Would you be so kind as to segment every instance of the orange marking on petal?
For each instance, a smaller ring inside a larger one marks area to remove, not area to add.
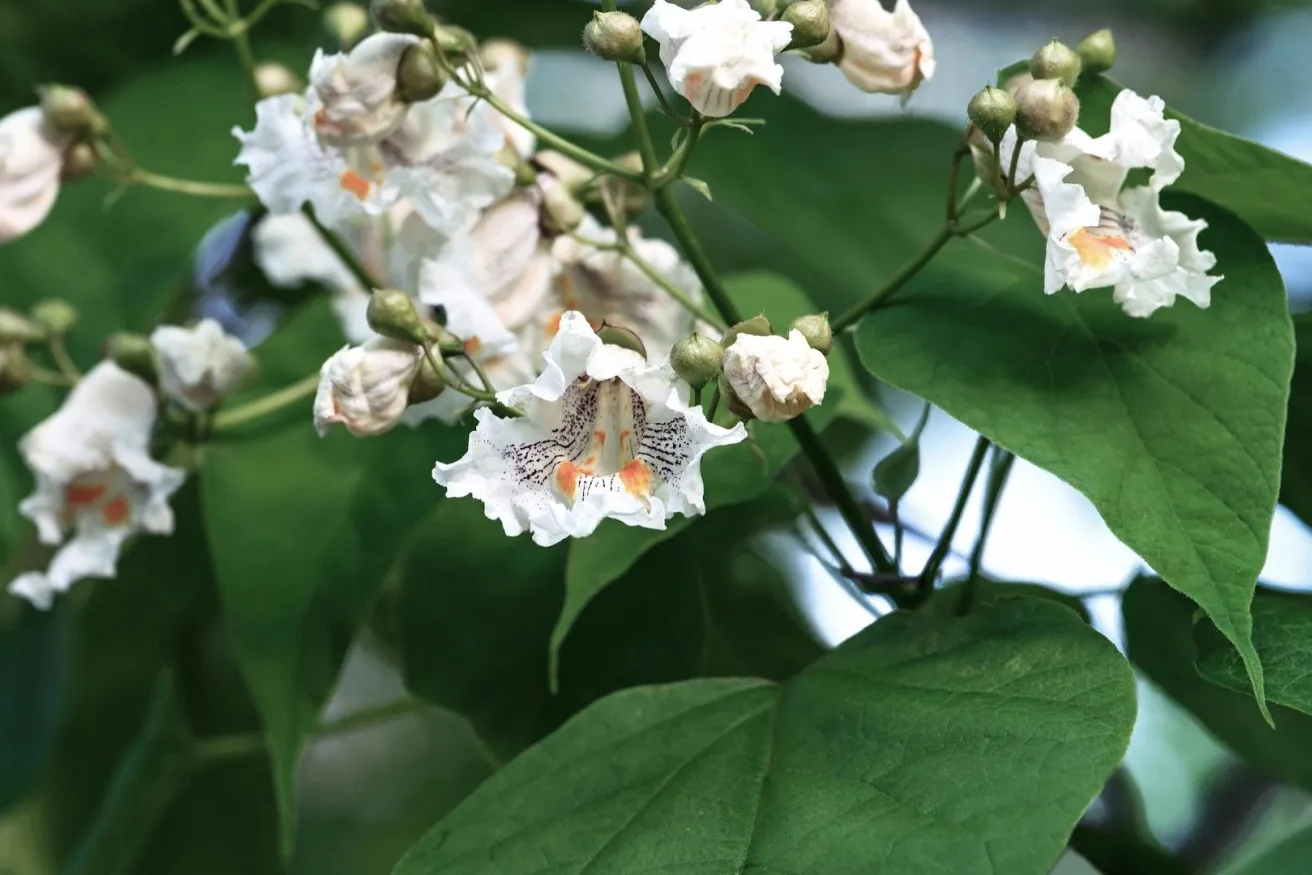
[[[103,507],[101,511],[102,518],[107,525],[114,526],[120,525],[126,521],[130,512],[130,504],[126,497],[121,495],[114,498]]]
[[[565,311],[559,311],[547,320],[545,327],[545,332],[548,337],[553,337],[559,333],[561,321]]]
[[[626,492],[635,497],[647,497],[652,493],[654,476],[650,467],[643,460],[633,459],[618,472],[618,477]]]
[[[1113,259],[1113,250],[1133,251],[1133,246],[1122,237],[1113,235],[1099,235],[1082,228],[1069,235],[1067,239],[1075,249],[1081,261],[1097,270],[1105,269]]]
[[[604,430],[595,430],[593,433],[594,440],[598,446],[604,446],[606,440],[607,434]]]
[[[106,486],[102,484],[69,484],[65,490],[65,500],[68,505],[75,507],[88,505],[100,499],[106,493]]]
[[[352,169],[348,169],[340,175],[339,182],[341,188],[356,196],[359,200],[364,200],[370,192],[371,184]]]
[[[554,477],[556,488],[568,501],[573,502],[575,498],[579,478],[584,472],[577,466],[568,460],[560,463],[555,470]]]
[[[471,355],[476,354],[482,347],[480,337],[474,336],[463,342],[462,346],[466,353]]]

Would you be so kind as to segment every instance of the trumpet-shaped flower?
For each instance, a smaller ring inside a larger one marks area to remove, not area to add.
[[[44,572],[23,573],[9,585],[9,591],[44,609],[51,605],[54,598],[80,579],[113,577],[122,543],[137,533],[171,534],[174,522],[168,499],[182,485],[186,473],[158,463],[149,456],[149,443],[157,412],[155,395],[146,383],[110,362],[101,362],[70,393],[59,410],[28,433],[20,442],[20,452],[36,478],[36,491],[19,505],[20,512],[36,524],[41,543],[61,546]]]
[[[761,336],[742,334],[725,352],[723,372],[734,392],[759,420],[776,423],[790,420],[823,401],[829,375],[827,360],[823,354],[810,346],[800,331],[793,329],[787,338],[775,335]]]
[[[774,59],[791,41],[792,25],[784,22],[765,22],[746,0],[725,0],[688,10],[662,0],[657,0],[642,20],[642,29],[660,43],[660,54],[672,86],[702,114],[712,117],[726,117],[745,101],[757,85],[764,85],[779,94],[784,70]]]
[[[476,412],[478,423],[465,457],[453,463],[437,463],[432,476],[453,497],[471,496],[483,501],[488,518],[499,520],[508,536],[530,531],[535,542],[546,547],[569,537],[586,537],[607,517],[632,525],[662,530],[674,514],[694,515],[706,512],[699,462],[709,448],[743,441],[747,433],[740,424],[729,430],[708,422],[700,409],[687,407],[668,366],[648,366],[636,352],[603,344],[580,312],[566,312],[546,356],[546,368],[535,382],[498,394],[503,403],[523,409],[524,418],[503,418],[485,408]]]
[[[169,399],[192,411],[199,412],[211,409],[241,384],[250,369],[251,360],[242,341],[225,333],[217,321],[205,318],[192,327],[160,326],[151,334],[151,342],[156,352],[161,388]]]
[[[67,144],[67,136],[58,134],[47,122],[41,107],[27,107],[0,118],[0,244],[24,235],[41,223],[50,212],[58,196],[63,160],[63,151]]]
[[[923,81],[932,78],[936,66],[930,36],[907,0],[898,0],[892,12],[886,11],[879,0],[828,0],[831,25],[841,44],[841,53],[836,63],[849,81],[864,91],[901,95],[904,102]]]
[[[321,368],[320,381],[314,404],[314,422],[320,435],[324,436],[332,425],[341,424],[358,437],[376,436],[389,430],[400,421],[409,403],[410,389],[423,362],[423,350],[418,346],[376,336],[358,347],[347,346],[328,359]]]
[[[347,54],[326,55],[321,51],[317,52],[311,64],[309,79],[319,105],[313,119],[313,126],[322,142],[339,146],[370,144],[378,142],[395,132],[405,119],[409,106],[397,93],[397,73],[403,53],[410,47],[419,43],[419,38],[408,34],[376,33],[364,39]]]

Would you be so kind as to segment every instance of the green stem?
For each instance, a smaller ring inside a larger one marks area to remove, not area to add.
[[[34,383],[65,388],[70,388],[75,385],[77,381],[61,372],[53,371],[32,365],[29,376]]]
[[[845,557],[841,550],[821,522],[813,507],[809,502],[804,502],[803,507],[803,514],[816,536],[826,548],[835,562],[841,574],[850,580],[855,575],[855,571]]]
[[[543,143],[595,171],[637,182],[643,182],[645,178],[642,173],[623,167],[582,147],[536,123],[511,108],[485,87],[471,84],[467,89],[471,94],[487,103],[509,120],[531,132]]]
[[[692,121],[680,115],[672,107],[664,93],[649,64],[644,63],[639,66],[643,71],[651,89],[656,97],[663,112],[669,118],[682,126],[688,126]]]
[[[248,186],[241,184],[210,183],[176,178],[140,169],[134,167],[122,181],[128,184],[139,184],[156,189],[195,196],[236,199],[248,199],[254,197],[254,193]]]
[[[653,189],[662,188],[683,177],[688,164],[704,130],[706,121],[703,117],[697,114],[690,123],[686,137],[675,152],[662,168],[654,174],[651,183]]]
[[[656,192],[654,196],[657,209],[665,219],[703,285],[705,292],[721,315],[725,323],[731,325],[742,321],[742,317],[719,280],[705,252],[678,204],[671,188],[665,188]]]
[[[900,289],[930,262],[954,235],[953,225],[947,222],[916,257],[905,265],[881,288],[864,301],[855,306],[831,322],[832,331],[838,333],[854,325],[864,316],[873,310],[886,298]]]
[[[228,32],[233,44],[239,62],[247,74],[249,86],[257,99],[260,97],[258,80],[256,76],[256,66],[248,32],[249,24],[241,18],[238,0],[225,0],[228,22]]]
[[[69,353],[66,344],[65,339],[62,335],[54,334],[49,337],[47,343],[51,356],[62,375],[73,384],[79,382],[82,375],[80,370]]]
[[[378,279],[374,278],[349,246],[334,232],[322,224],[308,204],[302,207],[302,212],[312,224],[325,243],[346,266],[355,278],[366,291],[384,288],[384,286]]]
[[[506,405],[498,400],[494,391],[489,387],[486,391],[475,388],[452,369],[446,366],[445,360],[434,352],[432,343],[424,345],[424,354],[428,362],[447,384],[448,388],[479,401],[487,403],[498,415],[513,418],[523,417],[525,413],[517,408]]]
[[[620,62],[616,64],[637,141],[643,169],[640,179],[645,182],[650,181],[657,172],[659,166],[659,162],[647,123],[646,117],[632,67],[629,63]]]
[[[712,395],[707,414],[707,421],[713,423],[719,406],[721,395],[718,385]]]
[[[724,321],[718,316],[695,302],[684,290],[679,288],[652,265],[638,254],[634,247],[625,240],[618,248],[619,252],[628,259],[645,275],[664,290],[691,314],[722,331],[726,328]]]
[[[921,602],[927,598],[943,562],[948,554],[975,482],[982,467],[986,455],[991,444],[987,438],[980,436],[970,459],[955,502],[944,529],[933,551],[919,577]]]
[[[960,616],[968,613],[973,603],[978,579],[981,571],[983,554],[1001,496],[1016,458],[1014,454],[995,446],[986,482],[980,529],[970,556],[968,576],[962,587],[961,597],[956,611]]]
[[[228,430],[279,411],[289,406],[300,402],[314,394],[318,388],[320,376],[315,374],[256,400],[230,410],[221,411],[214,417],[212,429],[216,432]]]

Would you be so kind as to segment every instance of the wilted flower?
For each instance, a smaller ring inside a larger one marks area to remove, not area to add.
[[[779,94],[784,70],[774,58],[789,45],[793,26],[784,22],[764,22],[745,0],[725,0],[688,10],[662,0],[657,0],[642,20],[642,29],[660,43],[660,55],[673,87],[704,115],[714,117],[727,116],[746,100],[757,85],[764,85]]]
[[[0,244],[24,235],[41,223],[52,209],[59,192],[64,150],[68,145],[69,137],[56,131],[48,124],[40,107],[27,107],[0,118]]]
[[[841,42],[841,54],[836,63],[850,82],[865,91],[901,95],[904,102],[923,81],[932,78],[935,68],[933,46],[928,33],[907,0],[898,0],[892,12],[885,10],[879,0],[829,0],[831,26]]]
[[[12,581],[8,590],[41,608],[48,608],[56,594],[66,591],[79,579],[113,577],[122,543],[136,533],[171,534],[174,520],[167,500],[183,484],[185,472],[162,465],[149,456],[149,443],[157,412],[154,393],[145,382],[104,361],[89,372],[66,398],[62,407],[25,436],[18,447],[36,478],[36,491],[19,505],[20,512],[36,524],[42,544],[62,545],[45,572],[28,572]],[[64,544],[69,529],[74,536]]]
[[[161,389],[169,399],[194,412],[209,410],[240,385],[250,369],[251,360],[242,341],[225,333],[219,323],[212,319],[203,319],[192,327],[162,326],[155,329],[150,339],[155,350]]]
[[[756,418],[766,422],[784,422],[823,402],[829,375],[829,368],[824,354],[811,347],[801,332],[793,329],[786,338],[775,335],[761,336],[741,334],[726,351],[723,368],[724,374],[738,399],[744,403]]]
[[[400,421],[409,403],[409,391],[423,360],[423,351],[419,346],[377,337],[355,347],[347,346],[328,359],[321,368],[319,385],[314,404],[314,424],[322,437],[333,424],[342,424],[353,434],[360,437],[376,436],[389,430]]]
[[[419,43],[419,38],[408,34],[376,33],[364,39],[347,54],[326,55],[321,50],[316,53],[310,68],[310,86],[319,102],[313,120],[314,129],[323,143],[340,146],[377,143],[396,131],[404,120],[409,107],[397,94],[397,73],[403,53],[410,47]]]
[[[711,447],[741,442],[747,435],[741,424],[729,430],[707,422],[700,408],[688,408],[668,366],[648,366],[636,352],[602,343],[581,313],[569,312],[562,317],[558,334],[546,353],[546,368],[535,382],[498,394],[499,401],[523,409],[524,418],[504,419],[486,408],[476,411],[478,423],[465,456],[455,463],[435,465],[433,477],[453,497],[471,496],[483,502],[488,517],[500,520],[507,535],[515,536],[529,530],[537,544],[548,546],[570,537],[584,537],[592,533],[604,518],[614,518],[631,525],[662,530],[674,514],[695,515],[705,512],[700,466],[701,456]]]

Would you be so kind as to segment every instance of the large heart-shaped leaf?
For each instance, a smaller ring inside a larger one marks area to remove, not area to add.
[[[1145,320],[1126,317],[1106,290],[1044,296],[1039,272],[1017,263],[989,260],[963,244],[944,258],[970,258],[979,265],[969,281],[925,282],[866,317],[856,332],[862,362],[878,377],[929,400],[993,441],[1060,477],[1090,498],[1112,530],[1171,584],[1201,605],[1242,655],[1259,702],[1263,703],[1260,663],[1251,643],[1250,600],[1264,558],[1279,486],[1285,412],[1293,355],[1292,329],[1282,281],[1261,239],[1234,217],[1194,198],[1181,198],[1174,206],[1211,222],[1201,241],[1216,253],[1225,280],[1216,287],[1211,309],[1201,310],[1184,301]]]
[[[1312,716],[1312,597],[1259,589],[1256,593],[1252,604],[1254,644],[1262,659],[1268,697],[1272,701]],[[1204,678],[1229,689],[1244,693],[1247,689],[1247,679],[1243,664],[1234,650],[1209,622],[1203,621],[1194,629],[1198,653],[1197,669]]]
[[[1312,314],[1304,313],[1293,317],[1297,344],[1297,355],[1291,388],[1280,496],[1281,501],[1305,522],[1312,522],[1312,443],[1305,438],[1312,433]]]
[[[1222,875],[1302,875],[1307,871],[1309,860],[1312,860],[1312,827],[1304,827],[1258,855],[1236,866],[1222,870]]]
[[[698,681],[623,691],[594,705],[499,772],[439,824],[398,864],[395,875],[515,875],[674,870],[711,875],[756,871],[826,873],[925,873],[1041,875],[1049,871],[1079,817],[1119,761],[1127,745],[1135,711],[1132,673],[1111,645],[1066,608],[1043,601],[1013,598],[968,618],[946,619],[907,613],[889,615],[783,686],[749,680]]]

